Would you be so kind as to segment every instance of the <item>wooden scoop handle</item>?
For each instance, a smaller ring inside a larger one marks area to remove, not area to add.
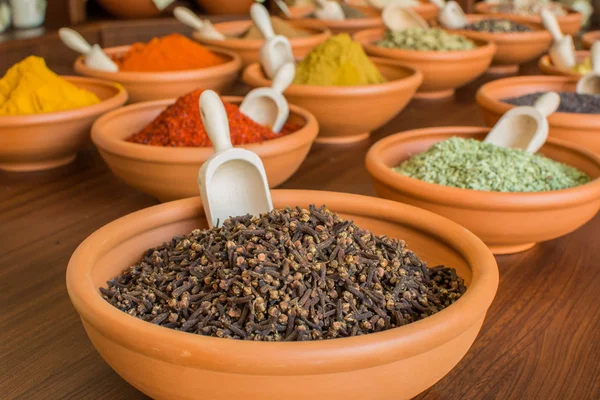
[[[275,34],[271,22],[269,14],[266,8],[262,5],[258,3],[254,3],[251,7],[250,11],[252,19],[265,38],[266,40],[270,39],[275,36]]]
[[[289,86],[293,82],[295,75],[295,67],[294,63],[286,63],[278,70],[272,82],[272,88],[279,93],[283,93]]]
[[[185,25],[190,27],[198,31],[202,30],[205,24],[199,17],[190,10],[184,7],[178,6],[173,11],[173,13],[177,20],[178,20]]]
[[[557,20],[554,14],[552,14],[548,9],[543,9],[541,13],[543,24],[546,28],[551,34],[555,42],[560,41],[564,36],[561,30]]]
[[[227,114],[223,104],[218,94],[211,90],[205,90],[201,95],[199,101],[200,113],[204,127],[212,143],[215,153],[217,153],[231,149],[232,145],[230,137],[230,133]]]
[[[548,92],[538,98],[534,105],[535,109],[542,114],[542,116],[546,118],[557,110],[560,104],[560,96],[555,92]]]
[[[596,75],[600,75],[600,40],[598,40],[593,43],[591,50],[591,59],[593,71]]]

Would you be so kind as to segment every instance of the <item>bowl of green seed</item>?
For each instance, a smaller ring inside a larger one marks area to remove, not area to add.
[[[508,16],[472,15],[467,15],[468,24],[463,28],[454,32],[474,40],[485,40],[495,43],[497,49],[488,73],[517,73],[520,65],[538,58],[549,49],[552,39],[551,35],[541,24],[518,22],[514,21]]]
[[[399,32],[393,32],[383,29],[372,29],[359,32],[354,35],[355,40],[359,41],[369,55],[393,59],[418,70],[423,74],[424,79],[415,97],[422,98],[442,98],[452,96],[456,88],[463,86],[474,80],[485,72],[488,68],[496,51],[496,45],[488,40],[470,39],[463,35],[437,28],[412,28]]]
[[[490,129],[479,127],[440,127],[408,131],[386,137],[373,145],[366,156],[366,165],[379,196],[424,208],[454,220],[479,236],[495,254],[509,254],[527,250],[537,243],[557,238],[575,230],[594,217],[600,208],[600,156],[560,140],[550,138],[538,153],[531,154],[521,150],[503,148],[482,142]]]

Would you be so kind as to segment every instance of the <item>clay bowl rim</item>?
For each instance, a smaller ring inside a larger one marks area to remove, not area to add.
[[[197,31],[194,31],[192,35],[198,41],[217,48],[224,48],[230,50],[259,50],[264,43],[264,39],[246,39],[235,37],[228,37],[224,40],[220,40],[204,39],[199,36]],[[288,23],[292,25],[297,29],[308,31],[311,35],[300,37],[288,38],[292,48],[309,45],[314,42],[318,43],[325,40],[331,36],[331,31],[326,27],[306,27],[298,26],[297,20],[287,20]],[[251,19],[245,20],[225,21],[213,24],[216,30],[222,31],[218,28],[230,25],[233,26],[244,23],[248,23],[246,29],[250,28],[253,23]],[[239,32],[242,33],[244,29]]]
[[[382,36],[386,30],[385,28],[375,28],[361,31],[354,34],[353,38],[359,42],[367,52],[373,54],[377,53],[377,57],[388,57],[398,60],[410,60],[411,62],[420,61],[460,61],[477,59],[495,54],[497,47],[493,41],[482,39],[471,39],[478,46],[474,49],[442,52],[440,51],[423,51],[381,47],[373,44],[375,42],[369,38],[373,35]],[[445,30],[450,33],[455,33],[450,30]]]
[[[586,50],[590,49],[594,42],[600,40],[600,30],[593,30],[595,31],[590,31],[586,33],[581,36],[582,43],[583,43]]]
[[[552,76],[562,76],[577,77],[581,77],[584,75],[574,71],[560,68],[557,67],[552,63],[548,54],[545,54],[539,59],[538,64],[538,68],[544,73]],[[576,58],[578,62],[583,58],[589,57],[591,53],[590,50],[578,50],[575,52]]]
[[[410,73],[408,76],[376,84],[348,86],[323,86],[317,85],[291,84],[284,93],[293,96],[349,97],[360,97],[366,95],[370,95],[386,93],[392,93],[412,87],[413,84],[418,81],[417,87],[421,84],[423,77],[422,73],[415,68],[403,65],[400,61],[379,57],[373,57],[369,56],[369,58],[376,66],[382,64],[400,69]],[[246,67],[242,75],[242,80],[252,87],[256,87],[271,86],[271,81],[264,74],[259,63],[253,63]],[[259,82],[256,85],[249,82]]]
[[[96,104],[86,106],[67,110],[46,113],[15,115],[0,116],[0,128],[9,127],[35,125],[45,124],[71,120],[85,119],[105,112],[113,108],[116,108],[124,104],[128,98],[128,94],[125,88],[118,83],[96,78],[84,77],[65,75],[60,76],[72,84],[85,83],[92,84],[109,88],[115,89],[116,93],[112,96]]]
[[[518,23],[533,29],[533,31],[527,32],[492,32],[468,30],[464,29],[448,30],[451,32],[460,34],[468,37],[486,41],[490,41],[501,44],[512,44],[516,42],[520,43],[539,40],[547,40],[550,45],[552,37],[549,31],[548,31],[540,24],[532,22],[518,22]],[[510,18],[500,18],[496,15],[492,14],[467,14],[467,19],[469,23],[482,20],[491,19],[504,19],[516,22]]]
[[[511,87],[518,87],[524,83],[533,83],[541,85],[552,83],[567,83],[576,84],[579,78],[575,77],[547,75],[532,76],[521,76],[504,78],[491,81],[481,86],[478,90],[475,97],[476,101],[480,108],[493,110],[499,114],[503,114],[516,106],[501,101],[489,94],[489,91],[508,85]],[[594,120],[599,127],[600,125],[600,115],[575,113],[555,112],[548,117],[549,126],[566,126],[586,129],[590,129],[590,119]]]
[[[220,48],[209,46],[204,46],[212,52],[230,59],[224,63],[210,67],[188,70],[156,72],[122,71],[112,72],[99,70],[87,67],[83,62],[84,56],[79,56],[74,63],[74,68],[77,73],[88,76],[100,77],[106,79],[117,81],[121,83],[139,83],[143,82],[154,83],[159,82],[162,84],[174,81],[182,81],[200,79],[209,79],[214,77],[218,77],[239,71],[242,67],[242,61],[240,56],[236,53],[232,51]],[[108,56],[112,55],[125,53],[132,45],[125,45],[123,46],[111,47],[103,49]]]
[[[363,18],[353,18],[341,20],[323,20],[315,18],[313,19],[308,18],[298,19],[293,19],[300,22],[298,27],[304,27],[323,26],[333,30],[342,30],[345,28],[356,28],[377,26],[383,24],[383,21],[381,17],[381,13],[376,11],[372,7],[366,6],[350,6],[368,14]]]
[[[510,13],[498,12],[490,11],[496,4],[489,3],[483,2],[475,3],[474,10],[477,14],[487,14],[497,16],[506,16],[518,19],[524,20],[528,20],[532,22],[541,23],[541,16],[537,15],[525,15]],[[567,13],[566,15],[556,16],[556,18],[559,24],[568,21],[581,20],[583,17],[581,13],[569,7],[562,6]]]
[[[168,164],[193,164],[206,161],[214,152],[213,147],[168,147],[131,143],[126,141],[117,137],[122,131],[108,131],[101,127],[114,118],[122,118],[124,114],[137,114],[139,110],[154,108],[160,106],[163,110],[178,99],[172,98],[141,102],[125,106],[107,113],[94,122],[91,131],[91,138],[95,146],[104,151],[132,159]],[[318,134],[318,123],[315,116],[303,108],[290,104],[290,111],[306,121],[303,127],[292,133],[279,138],[273,139],[259,143],[248,144],[236,146],[253,152],[260,156],[265,157],[275,154],[282,155],[294,151],[298,146],[315,140]],[[239,104],[244,97],[234,96],[222,96],[225,101]]]
[[[406,193],[410,196],[432,203],[466,209],[490,211],[536,211],[558,209],[586,203],[600,196],[600,177],[593,178],[591,182],[572,188],[552,191],[523,193],[519,192],[494,192],[457,188],[426,182],[397,173],[392,170],[393,165],[388,165],[381,160],[380,153],[396,148],[413,139],[431,136],[446,136],[450,138],[457,134],[467,134],[474,137],[489,132],[492,128],[472,126],[450,126],[415,129],[401,132],[388,136],[378,141],[368,150],[365,160],[365,165],[372,179],[381,181],[386,185],[401,193]],[[600,158],[592,153],[564,141],[552,138],[548,138],[546,145],[565,148],[579,157],[584,158],[596,163],[600,169]]]
[[[484,317],[495,295],[498,284],[498,267],[492,253],[482,241],[472,233],[456,223],[426,210],[388,200],[347,193],[297,190],[274,190],[274,201],[287,202],[300,196],[324,200],[332,210],[342,213],[353,213],[379,219],[392,219],[401,225],[414,228],[449,246],[461,256],[469,266],[472,274],[471,282],[462,298],[437,314],[404,326],[363,336],[308,342],[258,342],[215,338],[177,331],[151,324],[126,314],[107,303],[95,288],[90,278],[92,267],[106,252],[124,241],[149,230],[198,215],[202,200],[196,197],[174,201],[141,210],[120,218],[99,229],[91,235],[76,249],[69,262],[66,275],[67,287],[71,300],[83,320],[91,324],[108,338],[131,350],[168,363],[232,374],[289,376],[336,373],[363,369],[386,364],[429,351],[459,336]],[[140,335],[149,338],[155,345],[153,349],[142,346],[134,339]],[[192,357],[181,354],[181,349],[191,349]],[[283,367],[280,360],[294,360]],[[352,363],[348,363],[348,353],[353,354]]]

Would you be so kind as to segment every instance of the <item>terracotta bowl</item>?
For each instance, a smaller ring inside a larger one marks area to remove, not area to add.
[[[498,269],[493,256],[478,238],[457,224],[427,211],[385,200],[350,194],[318,191],[276,190],[272,192],[274,207],[294,206],[307,207],[312,203],[325,204],[333,211],[376,233],[405,239],[409,247],[431,266],[442,264],[456,268],[458,274],[465,279],[468,289],[460,300],[437,314],[405,326],[383,332],[348,338],[308,342],[254,342],[208,337],[173,330],[151,324],[119,311],[102,299],[98,289],[128,266],[136,262],[147,249],[173,237],[207,225],[199,196],[155,206],[123,217],[98,230],[85,240],[74,253],[67,268],[67,286],[71,300],[80,315],[86,333],[101,356],[126,381],[154,399],[197,399],[198,393],[213,400],[250,399],[277,399],[284,393],[287,400],[409,399],[436,383],[456,365],[470,348],[480,329],[498,286]]]
[[[296,20],[296,26],[309,29],[321,29],[325,28],[330,30],[334,34],[346,32],[347,33],[352,34],[361,30],[383,26],[383,22],[379,10],[370,7],[358,6],[352,6],[365,14],[366,18],[348,19],[339,21],[337,20],[321,20],[313,18],[305,18]]]
[[[229,59],[226,63],[212,67],[201,69],[183,71],[165,72],[110,72],[93,69],[86,66],[82,57],[77,58],[74,65],[74,69],[78,74],[103,79],[119,82],[128,90],[130,103],[145,101],[178,97],[197,89],[210,89],[223,92],[229,89],[235,81],[242,66],[241,58],[236,53],[216,48],[209,48],[214,52]],[[118,56],[127,52],[130,46],[121,46],[103,49],[110,56]]]
[[[96,79],[65,76],[65,79],[79,87],[95,93],[102,101],[98,104],[71,110],[39,114],[12,116],[0,116],[0,170],[15,171],[32,171],[49,169],[61,166],[69,163],[75,159],[77,151],[88,141],[90,129],[94,120],[103,114],[121,106],[127,101],[127,92],[118,84]]]
[[[434,144],[455,136],[483,140],[490,128],[460,126],[419,129],[391,135],[375,143],[367,153],[366,166],[373,179],[376,191],[379,196],[426,209],[453,220],[467,228],[483,240],[495,254],[508,254],[527,250],[539,242],[553,239],[574,231],[594,217],[600,208],[600,158],[583,149],[555,139],[549,139],[540,151],[548,157],[575,167],[585,172],[595,179],[590,183],[566,190],[534,193],[500,193],[453,188],[425,182],[396,173],[391,168],[398,165],[412,155],[425,151]]]
[[[422,51],[384,48],[373,44],[384,37],[385,30],[379,28],[360,32],[354,35],[354,39],[360,42],[369,55],[396,60],[402,64],[418,70],[423,74],[423,82],[415,97],[420,98],[445,98],[453,95],[456,88],[463,86],[474,80],[485,72],[490,65],[496,50],[496,44],[483,40],[475,40],[478,47],[472,50],[450,52]]]
[[[538,66],[543,73],[547,75],[567,76],[574,77],[580,77],[583,75],[571,70],[560,68],[555,66],[550,59],[549,55],[545,55],[538,61]],[[584,50],[582,51],[576,51],[576,58],[578,63],[583,62],[586,58],[590,57],[590,50]]]
[[[524,25],[528,25],[534,31],[530,32],[506,33],[479,32],[470,30],[458,30],[454,32],[472,39],[493,42],[496,46],[496,52],[493,58],[491,66],[488,71],[490,73],[517,73],[519,69],[519,65],[526,63],[537,58],[548,50],[552,41],[552,36],[541,24],[528,23]],[[471,23],[481,20],[497,18],[495,16],[487,15],[467,15],[467,20]]]
[[[249,40],[237,38],[229,38],[225,40],[208,40],[201,37],[198,32],[194,32],[193,37],[202,44],[226,50],[237,53],[241,58],[244,67],[256,62],[260,62],[260,50],[264,42],[262,39],[257,39]],[[317,29],[308,29],[310,36],[294,38],[289,38],[293,53],[296,58],[303,58],[315,47],[326,40],[330,36],[330,32],[325,28],[319,28]],[[249,20],[233,21],[214,24],[215,28],[225,35],[233,37],[238,36],[247,31],[254,23]],[[290,21],[290,25],[297,25],[296,21]]]
[[[222,15],[227,14],[248,15],[250,10],[251,5],[256,1],[254,0],[196,0],[196,2],[207,14]]]
[[[377,58],[371,58],[382,74],[389,81],[381,84],[357,86],[319,86],[291,84],[284,94],[290,103],[295,104],[308,110],[316,116],[320,127],[317,142],[338,144],[355,142],[368,138],[370,132],[384,125],[403,109],[413,96],[422,80],[422,75],[414,69],[402,66],[396,61]],[[244,72],[242,79],[252,88],[272,85],[271,81],[267,79],[258,63],[250,65]]]
[[[593,31],[585,33],[581,38],[583,44],[586,49],[591,49],[592,46],[595,41],[599,41],[600,39],[600,30],[595,30],[597,31]]]
[[[117,17],[130,19],[149,18],[155,17],[161,14],[161,10],[157,8],[153,0],[131,0],[127,1],[117,0],[98,0],[98,2],[102,8]]]
[[[543,91],[560,91],[574,92],[576,88],[577,78],[541,76],[529,76],[527,77],[515,77],[498,80],[483,85],[479,90],[476,96],[477,103],[482,111],[485,122],[489,126],[493,126],[503,114],[515,106],[500,101],[506,98],[517,97],[529,93]],[[555,138],[570,142],[600,155],[600,115],[565,113],[558,112],[549,116],[549,136]]]
[[[197,179],[199,168],[213,153],[212,147],[200,148],[175,148],[144,145],[127,142],[124,139],[139,131],[148,124],[169,105],[175,102],[174,98],[141,103],[124,107],[106,115],[95,123],[92,129],[92,139],[104,160],[115,174],[129,185],[164,202],[199,195]],[[252,144],[241,146],[258,154],[262,159],[270,186],[275,187],[287,180],[295,173],[306,157],[318,132],[318,125],[314,116],[304,109],[290,105],[290,122],[302,124],[302,128],[292,134],[276,139],[257,144]],[[239,97],[224,97],[225,100],[239,105],[243,98]]]
[[[541,17],[534,15],[530,16],[495,12],[494,9],[495,5],[483,2],[475,3],[475,12],[482,14],[489,14],[501,18],[508,18],[517,22],[528,23],[534,23],[541,24],[542,22]],[[578,33],[581,28],[583,17],[581,13],[569,9],[568,15],[562,16],[556,16],[557,20],[562,32],[566,34],[574,35]]]
[[[439,11],[438,7],[426,0],[423,1],[420,1],[420,5],[416,7],[412,7],[413,12],[414,11],[427,21],[430,22],[436,22]],[[363,0],[345,0],[347,4],[353,7],[370,7],[367,1]]]

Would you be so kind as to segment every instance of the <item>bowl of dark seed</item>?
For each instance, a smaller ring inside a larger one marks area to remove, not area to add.
[[[549,136],[570,142],[595,153],[600,155],[600,96],[586,95],[580,95],[576,93],[577,78],[549,76],[530,76],[526,77],[514,77],[493,81],[482,86],[476,95],[476,99],[488,126],[493,126],[500,118],[506,112],[517,105],[531,105],[543,92],[553,91],[558,92],[561,97],[561,102],[559,110],[548,117],[549,127]]]
[[[520,65],[537,58],[547,51],[552,41],[551,35],[541,24],[517,22],[507,18],[502,18],[486,15],[467,15],[468,24],[463,29],[455,31],[469,38],[483,40],[495,43],[497,49],[488,72],[493,73],[517,73]]]
[[[209,230],[199,197],[166,203],[127,215],[96,231],[77,248],[67,267],[67,290],[90,339],[105,361],[123,378],[150,397],[158,399],[272,399],[283,395],[290,400],[409,399],[436,383],[460,361],[475,340],[498,286],[498,271],[494,257],[481,240],[457,224],[433,213],[395,202],[344,193],[278,190],[272,192],[275,210],[262,215],[231,218]],[[329,208],[312,205],[315,199]]]
[[[509,254],[527,250],[537,243],[553,239],[574,231],[594,217],[600,207],[600,156],[560,140],[550,138],[538,153],[533,154],[520,150],[504,148],[482,142],[490,129],[479,127],[437,127],[404,132],[386,137],[372,146],[366,157],[366,166],[373,180],[377,194],[381,197],[420,207],[444,216],[466,227],[483,240],[495,254]]]

